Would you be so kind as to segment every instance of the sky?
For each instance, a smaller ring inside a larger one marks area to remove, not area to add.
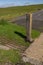
[[[19,6],[28,5],[39,4],[43,4],[43,0],[0,0],[0,7],[4,7],[11,6]]]

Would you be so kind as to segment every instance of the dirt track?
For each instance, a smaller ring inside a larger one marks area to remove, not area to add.
[[[28,47],[24,53],[25,57],[23,55],[23,59],[25,62],[29,62],[35,65],[43,65],[43,33],[41,33],[39,37],[36,39],[35,40],[30,46],[31,47]]]
[[[33,22],[32,20],[33,23],[32,22],[33,27],[33,29],[39,30],[39,31],[43,32],[43,10],[41,10],[35,13],[32,13],[33,18]],[[20,25],[27,27],[26,26],[26,15],[24,15],[19,17],[18,17],[12,20],[12,22],[17,24]]]

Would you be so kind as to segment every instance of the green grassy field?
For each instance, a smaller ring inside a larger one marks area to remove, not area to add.
[[[8,21],[1,20],[0,23],[0,37],[5,37],[11,40],[16,42],[18,46],[19,45],[29,46],[29,43],[27,42],[25,42],[24,38],[26,35],[26,31],[25,27],[17,25],[18,24],[13,24],[8,22]],[[34,39],[38,37],[40,33],[41,32],[35,31],[37,30],[32,30],[32,38],[34,38]],[[16,34],[16,32],[17,32],[17,33]],[[3,42],[3,44],[4,44],[4,43]]]
[[[5,21],[8,20],[10,20],[15,17],[20,16],[26,13],[38,11],[38,9],[43,9],[43,5],[34,5],[36,6],[32,5],[34,6],[25,6],[15,7],[1,8],[0,9],[0,19],[1,19],[3,20],[1,20],[0,21],[0,41],[1,43],[0,44],[3,44],[4,46],[5,40],[3,43],[2,39],[4,36],[7,40],[8,39],[12,41],[14,41],[14,44],[16,41],[16,45],[21,46],[19,45],[27,47],[31,44],[29,42],[25,42],[24,38],[22,37],[26,36],[26,29],[22,26],[18,26],[20,25],[10,23],[7,21]],[[0,62],[9,62],[7,61],[11,62],[16,63],[21,61],[21,57],[19,53],[20,53],[17,48],[17,50],[11,50],[13,49],[7,51],[5,50],[0,50]],[[32,30],[32,38],[34,38],[34,39],[38,37],[40,34],[40,32],[35,30]],[[15,33],[15,32],[19,32],[20,34],[20,35]],[[26,65],[32,65],[27,63],[26,63]],[[7,19],[5,20],[4,20],[3,19]]]
[[[3,62],[9,62],[16,63],[20,61],[20,54],[18,53],[19,51],[11,49],[12,50],[6,50],[8,51],[4,50],[1,50],[0,48],[0,60],[1,64]]]
[[[0,49],[0,65],[7,65],[4,63],[11,63],[8,65],[12,64],[10,65],[14,65],[18,63],[23,63],[21,64],[19,65],[33,65],[29,63],[26,63],[22,62],[21,57],[19,53],[19,51],[11,49],[12,50],[4,50]]]
[[[20,33],[25,36],[26,34],[26,29],[22,26],[18,26],[20,25],[10,23],[7,21],[2,19],[0,22],[0,39],[1,43],[0,43],[1,45],[2,43],[4,46],[5,40],[4,43],[3,43],[2,38],[4,37],[12,41],[16,42],[16,45],[21,46],[19,45],[24,46],[28,47],[30,44],[29,42],[25,42],[24,38],[23,38],[19,35],[14,32],[16,31]],[[14,64],[18,62],[23,62],[21,60],[21,56],[19,50],[18,49],[16,50],[11,49],[7,51],[8,50],[1,50],[0,48],[0,63],[10,62],[14,63]],[[41,33],[35,30],[32,30],[32,38],[35,38],[33,39],[37,38],[40,34]],[[25,63],[25,65],[32,65],[29,63]]]
[[[4,18],[8,20],[11,20],[12,18],[20,16],[30,12],[35,12],[39,10],[37,9],[43,9],[43,4],[39,4],[41,5],[37,5],[25,6],[21,6],[13,7],[15,6],[6,8],[0,8],[0,18]]]

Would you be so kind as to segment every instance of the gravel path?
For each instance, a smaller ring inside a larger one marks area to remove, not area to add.
[[[35,40],[25,52],[24,56],[25,55],[23,58],[23,59],[25,62],[29,62],[35,65],[43,65],[43,33],[41,33],[40,37]]]

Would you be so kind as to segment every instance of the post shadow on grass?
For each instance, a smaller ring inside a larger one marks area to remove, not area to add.
[[[27,36],[26,36],[21,33],[17,31],[13,32],[18,35],[26,41],[24,42],[30,42],[31,43],[28,39],[27,41]]]
[[[26,36],[21,33],[17,31],[13,32],[18,35],[25,40],[26,38]]]

